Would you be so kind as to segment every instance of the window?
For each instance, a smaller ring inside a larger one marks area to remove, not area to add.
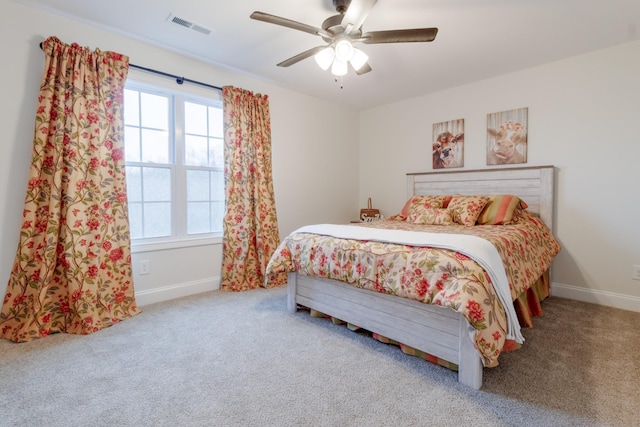
[[[220,100],[203,98],[170,90],[128,82],[125,88],[124,102],[125,154],[131,238],[134,242],[157,242],[185,240],[195,238],[221,236],[224,207],[223,146],[223,124],[222,105]]]

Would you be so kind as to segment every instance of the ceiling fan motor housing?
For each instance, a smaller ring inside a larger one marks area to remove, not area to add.
[[[351,2],[351,0],[333,0],[333,4],[336,9],[337,13],[344,14],[348,8],[348,7]]]
[[[344,18],[344,13],[351,2],[351,0],[333,0],[337,10],[340,14],[331,16],[323,21],[321,28],[333,36],[331,37],[321,36],[325,42],[330,43],[335,42],[335,37],[345,32],[345,27],[342,26],[342,22]],[[351,31],[350,36],[352,38],[359,38],[362,33],[361,29]]]

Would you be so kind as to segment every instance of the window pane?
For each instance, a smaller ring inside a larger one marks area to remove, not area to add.
[[[207,138],[198,136],[189,135],[185,135],[185,164],[188,166],[206,166],[208,163],[208,157]]]
[[[144,238],[142,227],[143,222],[142,213],[142,204],[137,202],[128,202],[128,208],[130,227],[130,238],[135,239]]]
[[[223,171],[212,171],[210,177],[211,175],[211,183],[210,185],[211,193],[210,197],[212,201],[223,201],[223,203],[225,199],[224,188],[224,175]]]
[[[155,237],[163,237],[171,235],[171,203],[144,203],[144,217],[143,221],[144,233],[144,237],[148,238]]]
[[[143,198],[145,202],[156,201],[171,201],[171,192],[172,188],[171,183],[171,169],[167,168],[163,168],[143,167]]]
[[[142,190],[141,167],[135,167],[127,166],[125,170],[126,172],[127,196],[129,202],[138,202],[142,201]]]
[[[220,233],[222,232],[222,227],[225,208],[224,176],[223,171],[212,171],[210,176],[211,178],[211,182],[210,186],[211,190],[211,232]]]
[[[193,134],[205,136],[207,135],[207,107],[201,104],[197,104],[190,102],[184,102],[185,110],[185,132],[188,134]]]
[[[145,162],[160,163],[169,163],[171,158],[169,151],[170,145],[168,137],[169,133],[165,131],[142,129],[142,156],[141,161]]]
[[[168,130],[169,106],[169,101],[167,97],[143,92],[141,95],[141,126],[151,128],[163,130]]]
[[[211,202],[211,227],[210,232],[222,233],[222,229],[223,219],[225,206],[223,201],[218,202]]]
[[[188,187],[187,191],[188,209],[188,234],[199,233],[222,232],[222,221],[224,213],[224,175],[222,171],[212,171],[190,170],[188,173]]]
[[[124,94],[124,121],[126,125],[139,126],[139,93],[140,92],[128,89],[125,89]]]
[[[209,202],[188,202],[187,205],[188,224],[187,229],[188,234],[203,233],[210,233],[210,221]]]
[[[222,139],[214,138],[209,138],[209,166],[220,168],[223,168],[224,164],[223,148],[224,144]]]
[[[210,193],[209,188],[210,181],[209,177],[210,171],[203,171],[189,170],[187,173],[187,202],[198,201],[209,201],[209,197]]]
[[[125,148],[125,161],[140,162],[140,132],[138,127],[125,126],[124,144]]]
[[[209,131],[208,136],[212,137],[223,138],[223,112],[221,108],[210,107],[208,108],[209,116]]]

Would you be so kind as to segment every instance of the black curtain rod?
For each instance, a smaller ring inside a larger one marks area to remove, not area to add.
[[[222,90],[222,87],[212,85],[198,81],[175,75],[149,68],[140,66],[130,63],[129,66],[130,67],[167,77],[175,79],[177,84],[181,85],[186,82],[217,90]],[[39,45],[42,50],[43,46],[42,41]]]
[[[171,78],[175,79],[177,84],[181,85],[185,82],[194,84],[209,88],[218,90],[222,91],[222,87],[217,86],[194,80],[179,76],[167,73],[157,70],[132,64],[129,64],[130,67],[149,72]]]

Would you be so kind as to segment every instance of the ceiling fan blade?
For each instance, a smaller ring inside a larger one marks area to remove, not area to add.
[[[342,20],[341,25],[345,30],[345,34],[350,34],[360,29],[360,28],[366,19],[371,10],[376,4],[377,0],[352,0]]]
[[[372,70],[371,66],[370,66],[367,61],[359,70],[355,70],[352,65],[351,67],[357,75],[362,75],[371,71],[373,71]]]
[[[326,37],[331,37],[331,35],[326,31],[320,28],[301,23],[296,21],[262,12],[258,11],[254,11],[250,16],[251,19],[257,20],[278,25],[297,30],[309,33],[315,35],[320,35]]]
[[[421,29],[390,30],[386,31],[375,31],[364,33],[362,36],[362,42],[366,44],[393,43],[416,42],[430,42],[434,40],[438,32],[438,28],[425,28]]]
[[[327,47],[328,46],[318,46],[303,52],[288,59],[277,64],[277,66],[282,67],[288,67],[297,63],[309,57],[314,55]]]

